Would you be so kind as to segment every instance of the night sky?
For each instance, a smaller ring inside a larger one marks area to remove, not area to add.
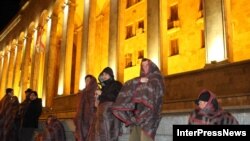
[[[20,8],[20,1],[23,1],[21,0],[0,0],[0,31],[1,33],[3,29],[6,28],[6,27],[9,23],[15,16],[19,10]]]

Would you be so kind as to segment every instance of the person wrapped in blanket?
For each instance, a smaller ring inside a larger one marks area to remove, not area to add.
[[[18,124],[17,119],[19,104],[18,98],[15,96],[14,95],[14,91],[12,88],[8,88],[7,87],[5,96],[1,99],[0,104],[0,140],[3,141],[17,141],[18,139]]]
[[[35,140],[38,141],[66,141],[65,131],[63,125],[56,117],[57,116],[52,115],[49,115],[45,124],[46,124],[46,127],[44,131],[36,136]]]
[[[238,123],[237,119],[230,113],[226,111],[223,110],[219,104],[215,95],[211,91],[207,90],[202,90],[200,94],[199,95],[198,99],[195,100],[196,107],[194,111],[190,114],[188,121],[188,124],[193,125],[237,125]]]
[[[77,111],[75,116],[74,121],[76,127],[75,136],[77,141],[88,141],[89,139],[90,132],[94,125],[95,113],[96,110],[95,105],[96,100],[95,99],[95,92],[98,88],[98,86],[97,81],[95,77],[91,75],[86,75],[85,78],[86,87],[77,95],[79,101],[77,103]]]
[[[131,133],[128,141],[153,141],[155,137],[161,118],[161,110],[163,102],[163,97],[165,90],[164,79],[158,67],[149,59],[143,58],[141,64],[140,76],[132,79],[126,82],[122,88],[118,96],[116,101],[112,107],[112,111],[115,116],[125,123],[125,126],[131,126]]]

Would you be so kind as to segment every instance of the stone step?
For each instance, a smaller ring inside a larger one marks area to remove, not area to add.
[[[188,117],[190,112],[182,112],[178,113],[169,113],[163,114],[163,116],[159,126],[155,140],[156,141],[172,141],[173,139],[173,128],[172,130],[173,125],[186,125],[188,120]],[[250,109],[241,109],[237,110],[226,110],[230,112],[236,117],[240,124],[246,124],[244,125],[250,124]],[[73,132],[74,134],[75,127],[73,121],[70,119],[63,119],[61,120],[64,126],[66,133],[67,141],[75,141]],[[128,141],[130,129],[123,126],[123,134],[124,135],[120,136],[119,141]],[[41,123],[40,126],[41,131],[42,129],[44,126],[45,125]]]

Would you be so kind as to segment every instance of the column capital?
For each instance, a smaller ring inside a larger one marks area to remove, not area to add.
[[[18,44],[12,44],[10,51],[15,51],[15,50],[18,46]]]
[[[5,54],[9,53],[11,50],[11,46],[7,46],[5,49]]]
[[[0,51],[0,57],[3,57],[5,53],[3,52],[5,51]]]

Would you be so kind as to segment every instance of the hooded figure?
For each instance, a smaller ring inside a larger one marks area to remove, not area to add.
[[[119,92],[122,86],[122,84],[118,81],[114,80],[114,76],[113,71],[110,67],[106,67],[100,74],[98,78],[102,87],[101,86],[101,90],[97,90],[96,92],[97,98],[98,96],[99,104],[97,110],[96,116],[95,127],[92,134],[92,132],[91,131],[90,141],[118,141],[118,137],[120,132],[121,126],[121,124],[119,120],[112,114],[111,107],[113,103],[114,103]]]
[[[17,97],[13,95],[13,90],[12,88],[8,88],[6,89],[6,93],[5,95],[0,102],[0,137],[1,141],[16,141],[18,138],[18,133],[17,120],[17,116],[19,104],[18,99]]]
[[[163,76],[162,76],[160,71],[156,65],[152,61],[148,59],[143,59],[141,63],[141,67],[140,76],[130,80],[126,82],[121,90],[115,103],[112,109],[114,115],[125,123],[126,126],[131,126],[132,132],[131,130],[130,141],[137,141],[154,140],[155,135],[161,119],[161,115],[160,115],[163,102],[163,97],[165,88]]]
[[[197,105],[194,111],[190,114],[188,122],[189,124],[200,125],[237,125],[238,123],[238,122],[233,115],[232,115],[228,112],[224,111],[220,106],[215,96],[212,92],[207,90],[203,90],[200,94],[198,98],[198,99],[195,100],[195,104]]]
[[[77,99],[79,99],[79,102],[78,102],[76,115],[74,120],[76,128],[75,134],[77,139],[77,141],[86,141],[88,140],[88,136],[90,133],[90,128],[94,120],[95,112],[95,92],[98,88],[98,86],[97,81],[95,77],[91,75],[87,75],[85,78],[86,85],[85,89],[81,92],[79,94]]]

